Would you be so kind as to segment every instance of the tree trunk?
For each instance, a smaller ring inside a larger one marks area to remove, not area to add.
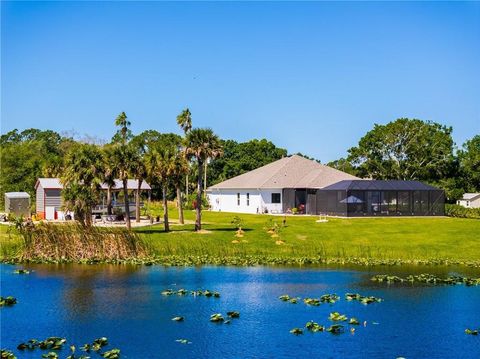
[[[163,204],[164,214],[164,230],[165,232],[169,232],[168,212],[167,193],[167,188],[166,184],[163,184],[162,187]]]
[[[186,196],[188,200],[189,192],[189,177],[187,172],[186,177]]]
[[[135,211],[136,221],[137,223],[140,222],[140,201],[141,185],[143,181],[142,179],[138,179],[138,185],[136,193],[136,213]]]
[[[196,231],[200,231],[201,229],[201,214],[202,206],[203,178],[203,161],[199,160],[198,163],[198,172],[197,191],[196,212],[195,232]]]
[[[112,215],[112,190],[111,186],[108,186],[107,193],[107,213],[108,215]]]
[[[181,194],[181,190],[179,185],[177,183],[176,190],[177,196],[177,200],[179,216],[179,222],[180,224],[184,224],[183,210],[183,206]]]
[[[124,197],[125,213],[125,217],[127,229],[131,229],[130,217],[129,202],[128,194],[127,179],[123,179],[123,187]]]

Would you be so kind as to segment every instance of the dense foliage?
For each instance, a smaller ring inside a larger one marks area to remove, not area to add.
[[[459,205],[453,204],[446,204],[445,209],[445,214],[450,217],[469,218],[476,219],[480,219],[480,208],[467,208]]]

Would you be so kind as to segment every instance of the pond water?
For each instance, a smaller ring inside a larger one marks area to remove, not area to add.
[[[110,344],[106,348],[120,348],[123,358],[293,358],[297,357],[314,358],[480,358],[480,337],[464,334],[465,328],[480,328],[480,287],[408,285],[390,285],[369,281],[372,275],[380,273],[403,275],[427,272],[442,275],[452,273],[480,277],[479,270],[429,267],[336,268],[220,267],[186,267],[90,265],[34,265],[24,266],[0,265],[2,296],[14,295],[19,302],[14,306],[1,308],[1,347],[11,349],[20,358],[39,358],[44,351],[20,352],[16,348],[19,343],[34,338],[42,340],[49,336],[65,337],[69,341],[59,356],[65,358],[70,344],[80,346],[102,336],[108,337]],[[310,333],[296,336],[289,333],[292,328],[303,327],[310,319],[327,326],[332,324],[328,319],[329,313],[334,311],[358,318],[362,324],[352,333],[347,329],[344,334],[336,335],[326,332]],[[317,298],[326,293],[336,293],[342,297],[337,303],[310,307],[300,301],[295,305],[277,299],[281,295]],[[160,293],[167,288],[206,289],[220,292],[221,297],[165,296]],[[355,301],[349,302],[343,298],[348,291],[383,298],[384,302],[365,305]],[[235,319],[228,325],[209,322],[210,315],[234,310],[241,313],[239,319]],[[12,274],[16,268],[34,269],[30,275]],[[171,321],[174,316],[185,316],[185,322]],[[188,339],[192,344],[176,343],[176,339]],[[91,359],[101,357],[93,352]]]

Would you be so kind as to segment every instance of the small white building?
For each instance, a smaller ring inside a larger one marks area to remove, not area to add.
[[[480,193],[465,193],[462,198],[463,199],[457,200],[457,204],[467,208],[480,208]]]
[[[234,212],[241,213],[286,213],[295,208],[304,208],[304,213],[316,213],[316,191],[339,181],[358,179],[354,176],[297,155],[293,155],[279,160],[212,186],[207,189],[207,196],[212,211]]]

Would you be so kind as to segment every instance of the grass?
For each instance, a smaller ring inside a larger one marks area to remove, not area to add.
[[[283,216],[252,215],[240,214],[244,224],[244,238],[235,238],[235,229],[231,222],[236,214],[204,211],[203,218],[205,233],[193,233],[193,224],[173,226],[171,233],[163,233],[161,225],[147,228],[138,229],[159,256],[208,256],[212,257],[231,256],[254,256],[310,258],[314,257],[331,258],[369,258],[381,260],[426,261],[444,260],[480,262],[480,221],[471,219],[449,218],[373,218],[341,219],[329,218],[327,223],[316,223],[316,217],[306,216],[286,216],[286,226],[282,227]],[[281,227],[278,238],[272,238],[265,229],[271,220],[276,221]],[[194,221],[194,211],[185,211],[185,219]],[[177,211],[171,210],[171,217],[176,219]]]
[[[237,214],[205,211],[203,215],[204,230],[201,234],[193,232],[194,211],[186,210],[185,215],[187,225],[172,224],[170,233],[164,233],[162,225],[135,229],[161,263],[178,264],[200,264],[205,263],[224,264],[287,263],[315,263],[328,261],[361,263],[365,264],[384,263],[436,263],[441,264],[448,262],[480,266],[480,221],[472,219],[450,218],[375,218],[341,219],[329,218],[327,223],[316,223],[316,217],[306,216],[286,216],[286,226],[281,225],[284,217],[278,216]],[[1,257],[5,259],[21,251],[21,242],[15,233],[8,234],[5,226],[0,226]],[[235,236],[236,230],[230,221],[237,215],[244,221],[244,235],[240,238]],[[273,220],[281,226],[278,237],[274,238],[266,230]],[[161,208],[154,204],[149,210],[154,215],[161,214]],[[176,222],[177,212],[173,207],[170,212],[171,221]]]

